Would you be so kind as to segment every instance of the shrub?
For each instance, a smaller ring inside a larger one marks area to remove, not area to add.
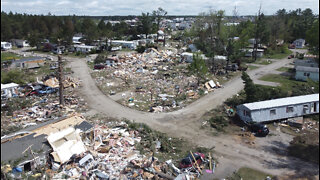
[[[223,128],[228,125],[228,123],[223,116],[217,116],[215,117],[211,117],[209,120],[209,122],[211,126],[212,127],[219,131],[223,131]]]
[[[99,54],[94,61],[94,64],[104,64],[106,61],[106,56],[105,55]]]
[[[138,46],[136,50],[138,53],[143,53],[145,51],[146,47],[144,46]]]
[[[23,78],[24,78],[24,74],[21,71],[17,70],[12,70],[6,73],[4,72],[2,72],[1,77],[1,83],[5,84],[10,83],[24,84],[25,82]]]

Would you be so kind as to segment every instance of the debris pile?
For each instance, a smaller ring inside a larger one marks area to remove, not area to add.
[[[79,86],[79,81],[69,77],[66,77],[65,82],[64,96],[65,106],[62,107],[59,103],[59,97],[57,88],[55,88],[57,84],[56,78],[50,78],[46,80],[43,84],[37,84],[25,86],[21,86],[17,91],[18,97],[15,97],[6,99],[2,99],[1,104],[1,118],[2,116],[1,130],[5,132],[9,131],[10,127],[16,129],[25,128],[25,127],[37,125],[38,123],[46,121],[53,118],[58,118],[71,113],[76,112],[83,112],[87,110],[86,102],[81,98],[77,94],[77,90],[75,87]]]
[[[203,84],[198,85],[197,77],[190,75],[187,69],[189,63],[181,62],[177,55],[171,51],[158,51],[155,49],[149,49],[142,54],[134,53],[113,57],[112,64],[107,59],[107,68],[99,70],[95,70],[92,74],[101,90],[119,103],[139,110],[146,111],[155,112],[172,111],[183,107],[216,88],[222,87],[214,76],[208,75],[209,80],[205,85]],[[129,101],[129,98],[133,98],[135,101]],[[121,96],[117,96],[117,94],[122,94]]]
[[[46,177],[50,179],[141,179],[198,179],[203,173],[214,174],[215,165],[211,158],[211,153],[207,159],[204,154],[196,152],[194,153],[190,152],[188,156],[180,161],[176,166],[172,159],[163,162],[156,158],[154,153],[149,153],[141,154],[136,147],[139,142],[144,141],[139,131],[130,129],[127,123],[123,122],[112,122],[93,126],[86,122],[81,116],[77,115],[33,131],[38,136],[46,133],[48,142],[51,149],[46,157],[41,157],[42,161],[47,158],[44,162],[38,163],[38,167],[41,163],[41,173],[34,168],[26,168],[25,162],[13,168],[8,165],[2,166],[2,171],[12,177],[16,178],[21,177],[21,173],[25,173],[28,176]],[[155,141],[155,148],[159,150],[162,146],[161,141]],[[34,157],[35,159],[31,162],[38,162],[40,157]]]

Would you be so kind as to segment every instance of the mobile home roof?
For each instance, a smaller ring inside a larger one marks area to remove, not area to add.
[[[319,101],[319,94],[312,94],[308,95],[298,96],[292,97],[282,98],[264,101],[243,104],[243,106],[244,106],[251,110],[264,109],[276,107],[286,106],[288,105],[299,104],[308,103],[314,101]]]

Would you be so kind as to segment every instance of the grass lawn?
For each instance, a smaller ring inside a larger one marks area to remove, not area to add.
[[[279,75],[275,74],[268,74],[258,79],[271,82],[276,82],[281,84],[281,89],[286,91],[293,95],[301,95],[305,94],[318,93],[319,91],[319,82],[314,82],[310,81],[310,82],[297,81],[288,76]],[[313,88],[314,90],[310,89]]]
[[[19,59],[21,58],[22,57],[14,53],[8,52],[1,52],[1,62],[9,60],[18,59]]]
[[[253,70],[259,68],[258,66],[248,65],[248,68],[249,70]]]
[[[292,72],[295,70],[292,68],[286,67],[283,67],[276,69],[277,71],[284,72]]]
[[[267,65],[272,63],[272,61],[268,60],[260,60],[262,61],[257,61],[255,62],[256,64]]]
[[[226,179],[228,179],[241,180],[239,179],[248,180],[262,180],[266,179],[267,176],[272,177],[272,175],[266,173],[261,171],[250,168],[244,167],[242,167],[229,178]]]
[[[277,53],[268,54],[264,55],[265,58],[278,59],[282,59],[287,57],[294,52],[290,51],[292,50],[287,49],[286,48],[284,53],[279,52]]]

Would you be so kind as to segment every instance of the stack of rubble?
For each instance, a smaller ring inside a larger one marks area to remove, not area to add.
[[[32,131],[36,136],[47,135],[47,141],[52,149],[45,163],[32,160],[32,162],[37,162],[37,166],[46,164],[44,169],[49,179],[119,179],[150,179],[154,178],[159,179],[181,179],[188,178],[197,179],[204,172],[212,174],[214,171],[214,163],[212,168],[210,153],[209,155],[210,167],[206,170],[207,161],[198,159],[187,167],[178,168],[169,160],[165,162],[161,162],[151,154],[142,155],[135,147],[142,139],[139,132],[135,130],[129,130],[128,125],[123,122],[112,122],[99,126],[97,125],[93,126],[78,115],[76,115],[36,129]],[[1,169],[7,173],[12,173],[14,177],[20,177],[19,173],[24,172],[32,177],[36,176],[38,177],[43,175],[31,170],[21,163],[21,164],[13,168],[4,165]],[[159,140],[156,144],[156,149],[162,145]],[[12,170],[19,168],[19,172]],[[6,140],[12,142],[12,138]],[[34,158],[39,160],[39,156]]]
[[[198,86],[196,77],[187,74],[187,68],[188,64],[174,62],[175,54],[170,51],[158,51],[154,49],[148,49],[144,54],[131,54],[119,56],[118,59],[124,59],[121,62],[107,68],[97,71],[93,73],[97,84],[107,95],[113,95],[117,93],[123,93],[127,92],[131,93],[131,97],[134,97],[135,102],[128,102],[128,99],[124,98],[117,101],[124,105],[145,111],[159,112],[162,111],[171,111],[183,107],[208,92],[203,85]],[[208,86],[210,91],[214,88],[221,87],[217,81],[210,80]],[[170,98],[163,99],[158,97],[159,94],[167,94]],[[136,91],[137,86],[142,86]]]

